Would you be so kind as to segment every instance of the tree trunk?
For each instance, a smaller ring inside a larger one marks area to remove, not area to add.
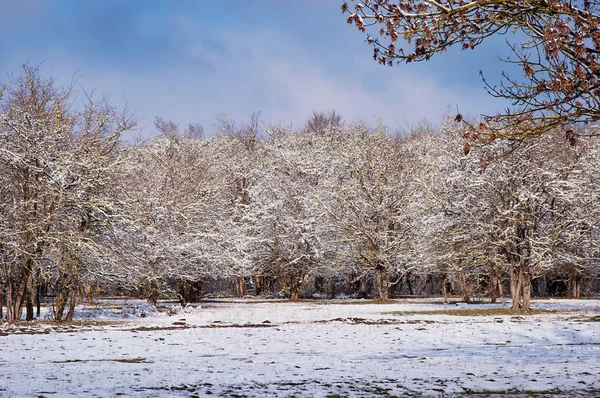
[[[296,275],[288,275],[288,279],[286,280],[285,276],[281,275],[278,279],[285,293],[289,296],[291,301],[299,301],[299,296],[307,285],[312,279],[312,276],[310,275],[299,277]]]
[[[516,311],[520,309],[521,303],[521,295],[523,276],[523,272],[521,267],[517,267],[511,262],[509,266],[510,282],[512,305],[511,309]]]
[[[68,285],[67,276],[65,272],[59,270],[59,275],[55,289],[54,317],[55,321],[61,322],[63,319],[63,315],[67,304],[68,294]]]
[[[400,295],[402,295],[402,290],[403,286],[404,276],[401,276],[399,279],[397,284],[393,287],[394,291],[398,293]]]
[[[58,322],[60,322],[64,319],[62,319],[65,307],[66,307],[66,300],[67,298],[64,293],[61,288],[61,290],[57,290],[55,293],[54,314],[54,320]]]
[[[346,295],[351,297],[352,296],[359,290],[360,286],[360,281],[355,279],[357,277],[353,271],[349,271],[348,276],[348,283],[346,293]]]
[[[27,285],[28,291],[26,299],[26,321],[34,321],[34,306],[35,290],[35,286],[33,278],[33,272],[29,276]]]
[[[32,258],[29,257],[26,261],[17,284],[16,284],[15,288],[11,289],[15,296],[12,300],[12,304],[13,308],[11,309],[12,315],[11,319],[8,319],[13,321],[22,319],[21,318],[23,306],[27,301],[28,297],[30,294],[30,290],[28,286],[28,281],[30,280],[30,276],[32,272],[33,262]]]
[[[523,272],[522,290],[523,290],[522,297],[522,301],[521,310],[529,310],[531,306],[531,289],[532,285],[531,280],[531,275],[528,270],[527,272]]]
[[[33,321],[34,319],[34,306],[32,298],[32,295],[28,293],[27,295],[26,304],[26,321]]]
[[[13,308],[12,285],[9,279],[5,284],[5,300],[7,312],[6,315],[6,319],[9,321],[13,320],[14,316],[14,314],[12,310]]]
[[[180,301],[181,305],[185,307],[188,303],[201,301],[203,286],[203,281],[194,281],[180,280],[177,282],[179,293]]]
[[[93,291],[92,287],[90,283],[84,283],[83,289],[84,289],[86,305],[94,305],[92,291]]]
[[[290,301],[295,302],[299,301],[299,298],[300,290],[298,287],[294,286],[294,287],[290,289]]]
[[[363,276],[360,280],[360,288],[358,296],[358,298],[364,299],[368,297],[368,290],[367,281],[368,283],[367,277]]]
[[[490,274],[490,285],[489,283],[490,288],[489,293],[490,291],[490,297],[491,303],[496,303],[497,299],[499,298],[498,281],[498,276],[496,272],[493,270]]]
[[[73,265],[71,271],[70,286],[70,290],[69,288],[70,293],[69,308],[66,319],[68,321],[72,321],[73,319],[77,301],[78,292],[80,291],[79,284],[79,263]]]
[[[148,294],[147,299],[148,303],[153,306],[156,306],[159,298],[160,296],[160,292],[158,282],[154,280],[153,279],[150,283],[150,290]]]
[[[72,286],[69,290],[68,303],[68,309],[67,314],[65,318],[65,320],[69,322],[73,320],[75,308],[77,303],[78,294],[77,293],[77,288]]]
[[[323,276],[316,276],[314,280],[314,289],[316,293],[320,293],[324,292],[324,280],[325,280]]]
[[[254,279],[255,283],[255,287],[256,295],[259,296],[263,291],[263,278],[259,276],[255,276]]]
[[[518,266],[518,270],[512,263],[509,268],[510,274],[512,305],[511,309],[515,311],[518,310],[526,310],[530,309],[531,303],[531,275],[528,269],[525,269],[529,266],[523,263]]]
[[[504,298],[503,291],[502,280],[498,277],[497,276],[496,283],[497,281],[498,290],[501,301],[502,306],[505,310],[506,306],[506,303]]]
[[[12,312],[14,317],[15,318],[11,320],[21,320],[23,305],[27,295],[28,290],[26,281],[21,281],[17,286],[15,290],[17,294],[13,302],[14,307]]]
[[[77,290],[78,284],[78,267],[76,263],[77,260],[73,257],[66,246],[63,246],[62,253],[61,263],[58,271],[59,273],[55,288],[55,320],[61,322],[64,320],[72,320],[74,309],[78,294]],[[69,304],[69,310],[65,318],[64,312],[67,307]]]
[[[245,283],[243,278],[236,278],[238,277],[234,278],[235,289],[236,291],[236,296],[241,298],[244,297],[245,293]]]
[[[335,277],[331,277],[328,281],[328,295],[330,299],[334,299],[335,297],[335,292],[336,282]]]
[[[4,313],[3,309],[4,303],[4,291],[3,293],[4,286],[2,278],[0,276],[0,320],[4,319]]]
[[[442,292],[444,299],[443,303],[447,304],[449,295],[452,293],[451,281],[449,277],[447,276],[443,279],[442,284]]]
[[[41,315],[41,304],[42,290],[41,281],[38,277],[38,282],[36,285],[36,317],[39,319]]]
[[[187,299],[188,295],[186,291],[187,287],[186,282],[182,280],[178,280],[177,283],[178,292],[180,304],[184,308],[188,303]]]
[[[464,273],[464,271],[459,271],[459,278],[461,294],[461,298],[463,302],[467,303],[471,303],[471,297],[473,293],[473,285],[472,278]]]
[[[85,302],[87,306],[87,294],[86,285],[84,282],[84,285],[79,287],[78,288],[76,292],[78,296],[77,298],[77,302],[78,304],[82,304]]]
[[[384,267],[376,267],[376,279],[378,292],[379,300],[384,301],[389,301],[389,274]]]
[[[577,299],[581,298],[581,275],[578,271],[574,271],[571,278],[572,288],[573,297]]]
[[[426,276],[425,283],[425,289],[426,293],[427,291],[429,292],[425,294],[427,294],[431,295],[435,294],[434,285],[433,275],[429,274]]]
[[[294,277],[290,278],[289,283],[284,279],[286,278],[281,277],[279,279],[284,291],[289,297],[291,301],[299,301],[300,285],[298,281]]]
[[[407,285],[409,291],[409,295],[414,295],[414,294],[411,282],[412,274],[408,273],[406,277]]]

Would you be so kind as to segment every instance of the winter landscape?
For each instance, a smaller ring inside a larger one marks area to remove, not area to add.
[[[553,396],[600,397],[600,4],[600,0],[505,1],[421,0],[345,0],[176,2],[158,1],[0,0],[3,33],[0,37],[0,397],[192,397]]]
[[[528,314],[501,314],[499,305],[450,303],[445,306],[440,299],[408,299],[382,304],[359,300],[313,301],[294,303],[279,300],[223,299],[203,302],[201,307],[190,307],[168,316],[164,305],[158,313],[141,300],[100,300],[96,306],[78,306],[76,316],[86,322],[69,325],[51,323],[4,325],[0,329],[0,397],[101,396],[136,396],[140,397],[185,396],[269,397],[274,396],[322,397],[419,396],[598,396],[600,392],[600,300],[536,300],[533,305],[536,311]]]

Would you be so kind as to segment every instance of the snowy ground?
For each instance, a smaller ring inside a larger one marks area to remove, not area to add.
[[[427,302],[405,300],[383,305],[357,302],[315,303],[291,303],[279,301],[228,300],[203,303],[201,308],[188,310],[173,316],[152,311],[140,301],[103,301],[98,307],[81,307],[78,316],[89,320],[84,325],[66,326],[38,323],[0,326],[0,397],[115,396],[161,397],[166,396],[297,396],[316,397],[357,396],[454,396],[521,395],[600,396],[600,300],[557,300],[535,301],[534,308],[559,311],[523,316],[462,316],[426,313],[430,311],[499,308],[493,304],[465,305],[441,305],[438,299]],[[108,321],[94,324],[93,319]]]

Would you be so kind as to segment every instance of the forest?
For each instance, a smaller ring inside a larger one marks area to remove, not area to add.
[[[154,138],[132,144],[121,137],[136,125],[130,114],[69,87],[60,87],[33,68],[25,67],[22,74],[5,84],[0,101],[0,317],[10,321],[39,318],[41,303],[50,299],[54,320],[71,320],[79,295],[116,294],[143,297],[153,304],[163,297],[178,297],[184,306],[206,294],[284,296],[295,302],[302,298],[339,296],[373,298],[384,302],[397,295],[458,295],[465,303],[483,295],[514,310],[529,310],[533,295],[567,294],[576,298],[599,293],[600,145],[590,126],[557,127],[539,137],[515,140],[494,138],[503,121],[493,126],[494,133],[486,134],[487,124],[448,117],[439,127],[424,122],[404,133],[356,122],[344,122],[336,112],[316,112],[301,129],[262,125],[258,113],[239,125],[222,115],[210,135],[198,124],[180,128],[176,123],[156,118]]]

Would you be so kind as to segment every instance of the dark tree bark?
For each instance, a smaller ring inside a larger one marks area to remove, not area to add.
[[[459,277],[461,296],[461,300],[466,303],[471,303],[471,298],[473,294],[473,280],[472,276],[469,276],[464,273],[464,271],[459,271]]]
[[[389,273],[385,268],[380,266],[376,270],[376,279],[378,295],[379,300],[384,301],[389,301]]]
[[[203,281],[196,281],[180,280],[177,282],[179,295],[181,305],[185,307],[188,304],[194,302],[198,302],[201,300],[203,292]]]
[[[236,296],[241,298],[244,297],[245,293],[245,283],[244,278],[235,278],[234,281],[235,288],[235,292]]]
[[[264,277],[258,276],[254,276],[255,288],[255,293],[258,297],[263,291],[264,287]]]
[[[572,293],[574,298],[579,299],[581,296],[581,274],[577,271],[573,271],[572,276],[571,274]]]
[[[335,292],[336,285],[336,281],[335,277],[331,277],[328,281],[328,296],[330,299],[334,299],[336,295]]]

